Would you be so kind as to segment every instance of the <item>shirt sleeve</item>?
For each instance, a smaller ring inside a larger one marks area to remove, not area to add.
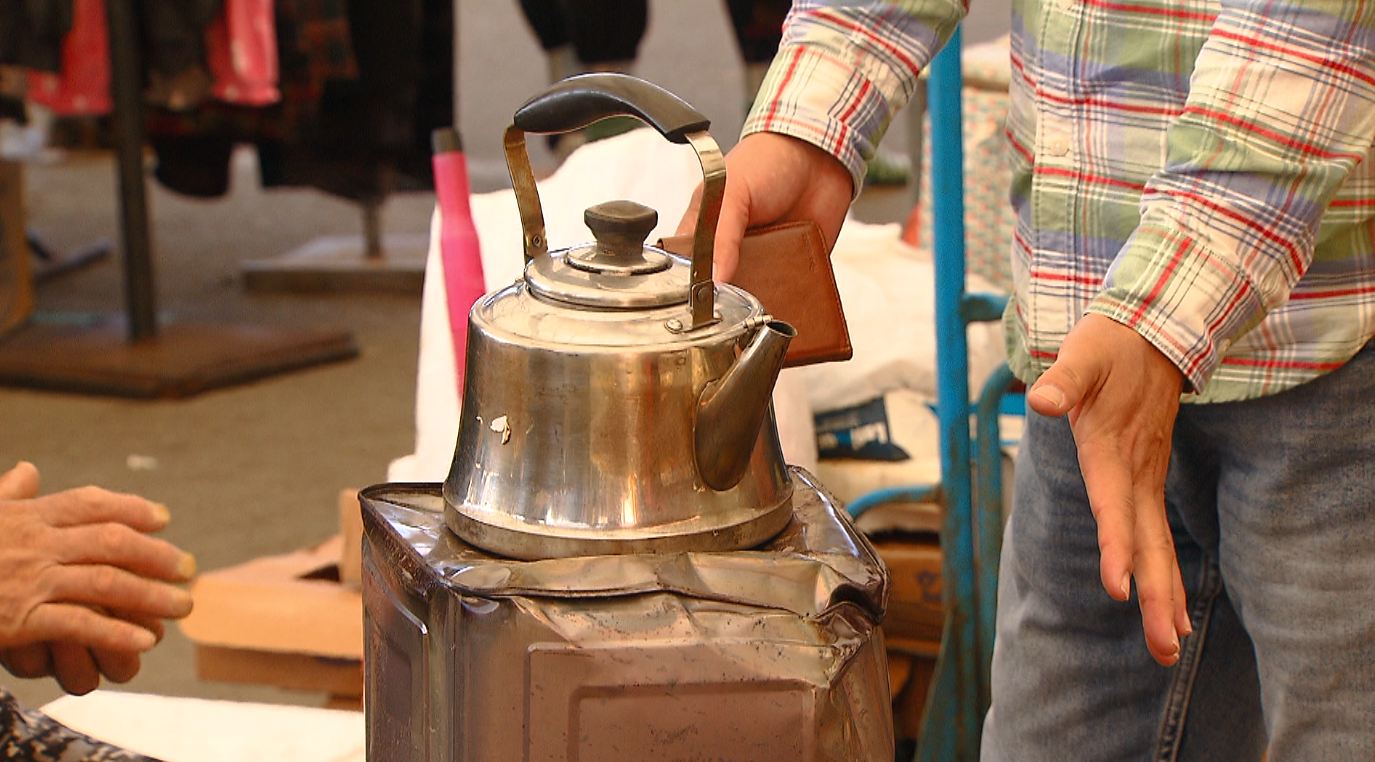
[[[1102,291],[1088,309],[1136,329],[1180,368],[1194,391],[1201,391],[1231,343],[1284,301],[1311,262],[1319,224],[1328,203],[1354,166],[1366,155],[1375,136],[1375,5],[1367,0],[1221,0],[1221,10],[1196,61],[1185,106],[1166,133],[1165,166],[1150,179],[1142,198],[1140,223],[1110,268]]]
[[[850,171],[856,197],[862,188],[866,165],[894,114],[908,102],[917,85],[919,74],[951,34],[967,10],[961,0],[923,0],[855,2],[796,0],[784,26],[782,43],[744,125],[743,136],[762,131],[785,134],[813,144],[840,159]]]

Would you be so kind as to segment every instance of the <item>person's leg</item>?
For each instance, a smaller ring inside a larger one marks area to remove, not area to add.
[[[638,55],[638,47],[646,32],[648,12],[646,0],[573,0],[566,5],[566,10],[571,37],[579,60],[587,70],[606,71],[625,71],[632,65]]]
[[[1087,500],[1068,423],[1029,414],[1016,471],[1015,502],[1001,561],[997,637],[993,662],[993,703],[983,730],[983,758],[990,760],[1060,760],[1209,759],[1221,747],[1237,760],[1262,747],[1250,645],[1239,628],[1210,550],[1217,546],[1213,494],[1217,471],[1207,442],[1177,437],[1166,497],[1196,634],[1183,641],[1180,663],[1166,670],[1155,663],[1145,648],[1137,605],[1113,602],[1099,586],[1097,531]]]
[[[1280,395],[1247,402],[1208,407],[1198,418],[1219,437],[1227,437],[1218,492],[1221,567],[1240,617],[1255,644],[1271,760],[1375,759],[1375,348],[1367,347],[1343,368]]]
[[[558,0],[520,0],[520,8],[529,25],[536,36],[542,49],[547,52],[571,44],[567,20],[564,15],[563,4]]]

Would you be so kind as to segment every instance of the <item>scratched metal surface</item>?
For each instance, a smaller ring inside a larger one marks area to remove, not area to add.
[[[796,470],[795,520],[773,542],[752,551],[604,556],[527,562],[498,558],[466,546],[444,529],[439,485],[381,485],[364,491],[369,758],[449,761],[667,759],[757,760],[892,759],[893,743],[886,665],[878,624],[886,602],[888,576],[873,549],[807,473]]]

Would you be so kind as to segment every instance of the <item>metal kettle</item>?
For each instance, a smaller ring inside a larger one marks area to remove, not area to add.
[[[443,488],[446,524],[465,541],[498,554],[525,559],[654,551],[739,549],[763,543],[790,521],[792,485],[782,457],[770,396],[794,329],[766,314],[759,301],[741,288],[712,282],[712,249],[725,181],[725,162],[702,114],[668,92],[643,80],[620,74],[589,74],[563,80],[521,106],[504,136],[505,151],[524,234],[525,277],[480,299],[470,312],[462,414],[452,468]],[[612,116],[634,116],[658,130],[669,141],[693,147],[704,171],[702,202],[690,262],[643,242],[658,220],[656,211],[630,201],[614,201],[590,207],[584,218],[596,242],[549,252],[540,201],[525,145],[525,134],[568,132]]]

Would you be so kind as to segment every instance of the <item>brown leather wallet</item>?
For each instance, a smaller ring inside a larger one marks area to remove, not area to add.
[[[784,365],[788,367],[851,359],[853,353],[846,323],[827,249],[818,227],[812,221],[802,221],[748,230],[742,243],[739,265],[731,282],[754,295],[773,317],[789,322],[798,332],[789,346]],[[676,236],[663,239],[659,247],[682,256],[691,256],[691,236]]]

